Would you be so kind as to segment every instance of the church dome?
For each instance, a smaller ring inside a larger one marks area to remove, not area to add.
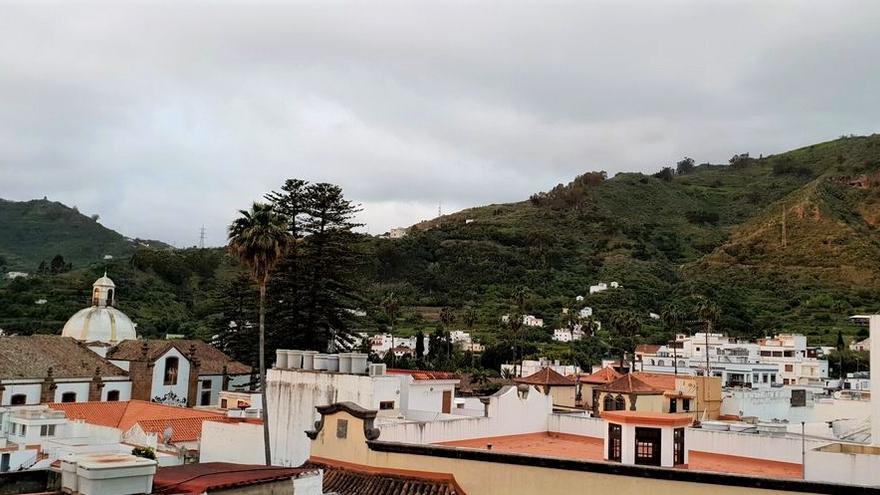
[[[88,342],[99,342],[115,344],[124,340],[133,340],[137,338],[135,324],[123,313],[114,307],[116,303],[115,294],[115,283],[105,274],[93,284],[92,299],[92,306],[79,311],[71,317],[63,327],[62,336],[71,337],[78,340]]]

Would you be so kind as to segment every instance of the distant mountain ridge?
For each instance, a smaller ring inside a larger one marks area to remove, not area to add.
[[[0,255],[6,266],[0,269],[30,272],[36,271],[41,261],[49,262],[55,255],[60,255],[77,269],[103,260],[105,256],[122,257],[131,256],[139,245],[148,245],[160,249],[171,248],[167,244],[156,241],[145,241],[128,238],[100,224],[97,220],[82,214],[76,209],[60,203],[43,199],[19,202],[0,199]]]

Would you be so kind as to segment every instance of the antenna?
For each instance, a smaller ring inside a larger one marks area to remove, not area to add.
[[[204,225],[200,228],[200,237],[199,246],[200,250],[205,248],[205,243],[206,229]]]

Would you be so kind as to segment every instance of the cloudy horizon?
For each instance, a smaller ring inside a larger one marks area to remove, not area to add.
[[[384,2],[139,2],[0,2],[0,199],[23,200],[46,197],[101,216],[101,223],[127,236],[158,239],[180,246],[196,245],[201,225],[206,225],[209,245],[224,244],[225,227],[239,210],[291,177],[340,184],[349,199],[361,203],[368,232],[379,233],[435,216],[440,202],[445,213],[472,206],[521,200],[589,170],[653,172],[687,155],[700,162],[724,162],[735,152],[776,153],[849,134],[878,132],[880,69],[874,62],[880,41],[880,3],[865,1],[823,2],[700,1],[567,3],[493,2],[398,3]]]

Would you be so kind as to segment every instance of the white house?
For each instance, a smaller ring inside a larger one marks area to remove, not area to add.
[[[529,327],[543,327],[544,324],[543,319],[537,317],[533,315],[522,315],[522,324]],[[506,314],[501,317],[502,323],[508,323],[510,319],[510,315]]]

